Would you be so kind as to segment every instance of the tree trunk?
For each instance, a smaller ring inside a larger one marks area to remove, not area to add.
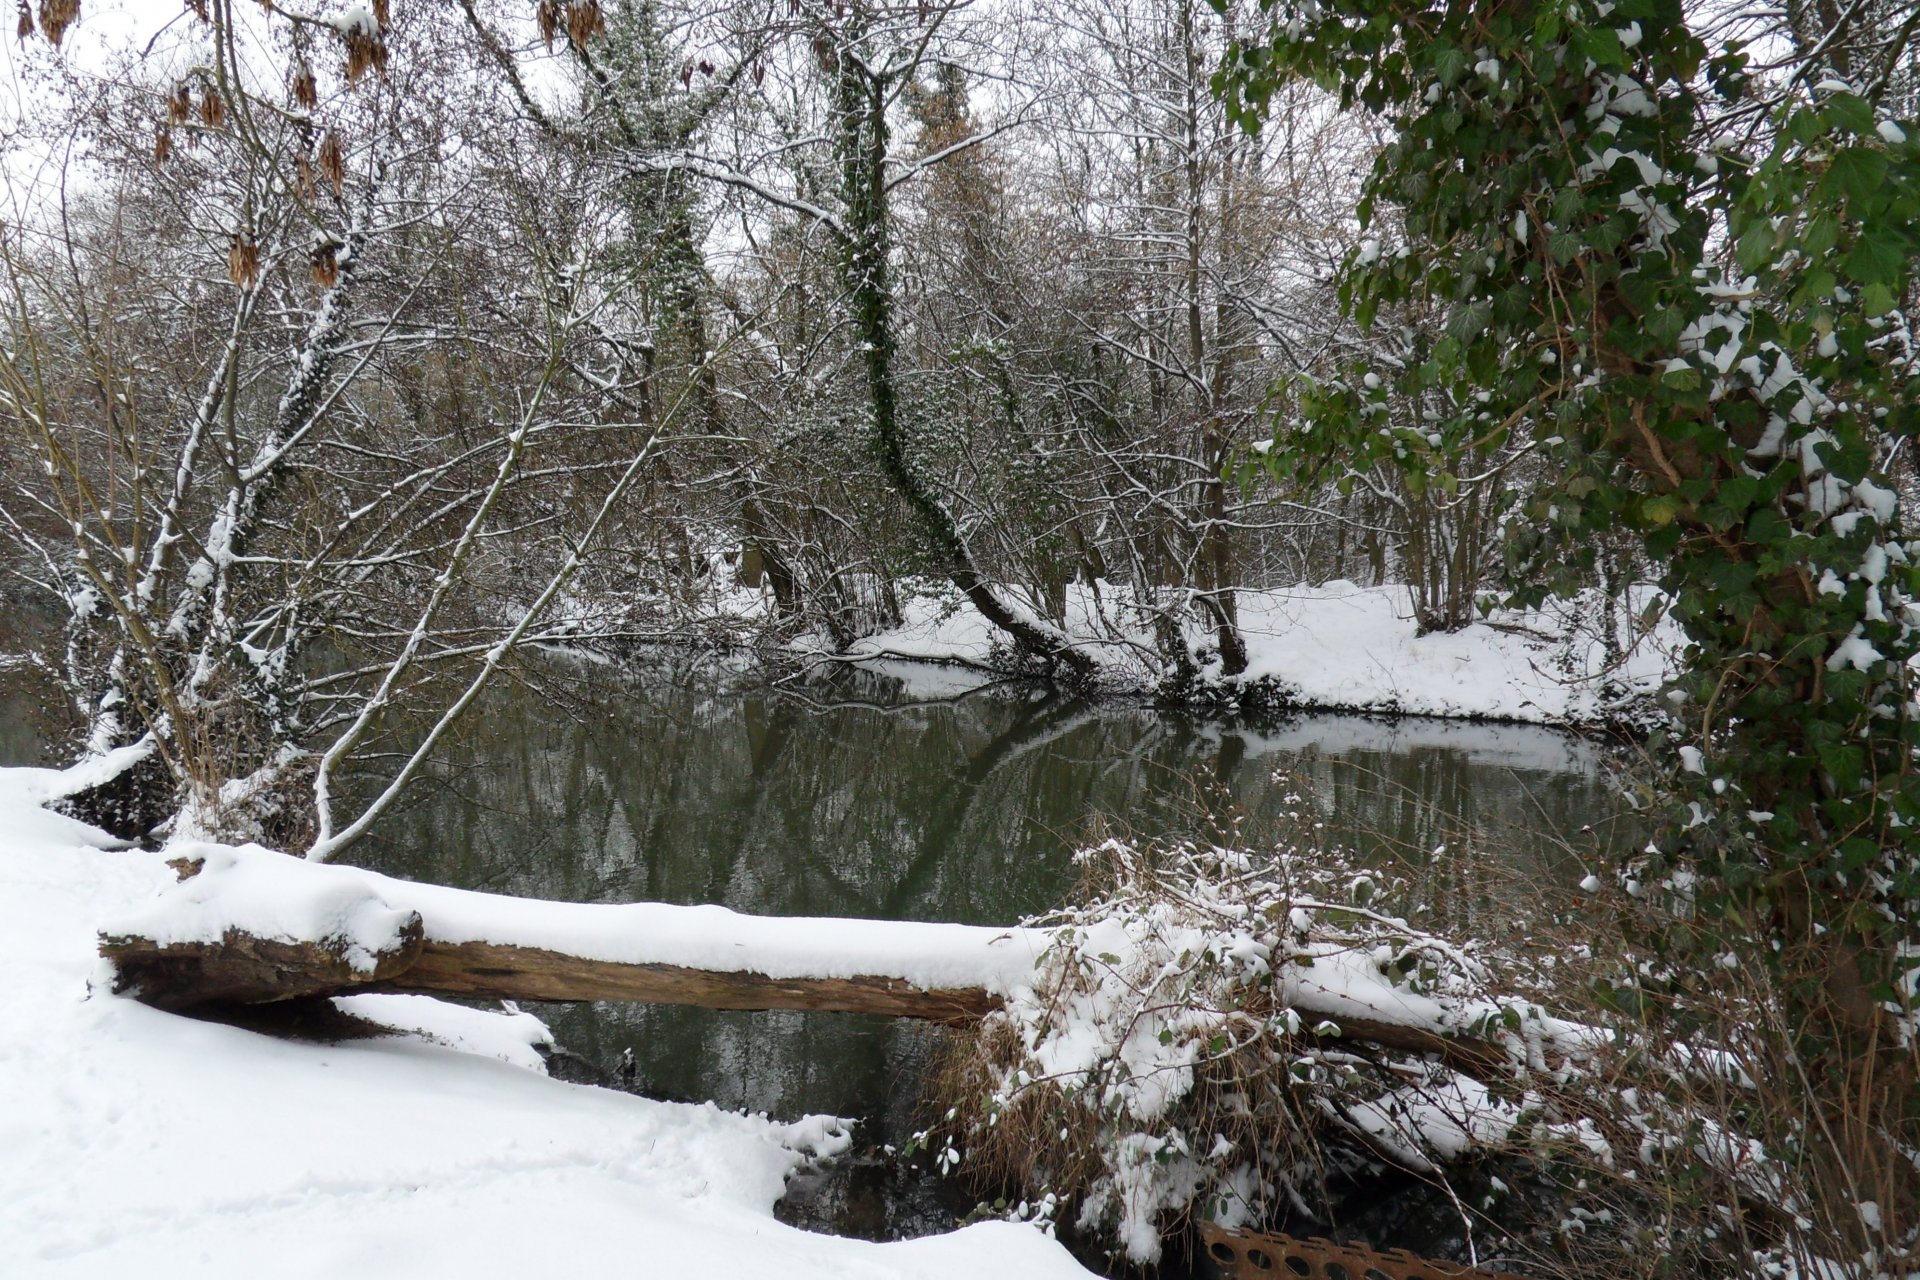
[[[1093,660],[1063,633],[1005,602],[977,567],[951,513],[911,463],[899,413],[893,362],[897,347],[889,270],[889,218],[885,180],[888,130],[885,120],[885,87],[848,56],[839,57],[836,75],[838,140],[847,223],[842,269],[852,308],[853,330],[862,350],[875,447],[883,472],[910,510],[922,535],[932,544],[953,583],[991,624],[1012,638],[1019,650],[1065,671],[1071,681],[1086,681],[1096,672]]]

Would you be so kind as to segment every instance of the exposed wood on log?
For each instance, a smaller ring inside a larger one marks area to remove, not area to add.
[[[1344,1014],[1326,1019],[1337,1027],[1339,1040],[1422,1056],[1432,1055],[1454,1071],[1484,1083],[1507,1082],[1512,1079],[1512,1067],[1503,1046],[1486,1041],[1445,1036],[1423,1028]],[[1313,1012],[1302,1008],[1301,1013]]]
[[[221,1003],[260,1003],[339,992],[400,975],[421,956],[424,933],[420,914],[410,912],[390,943],[374,953],[372,970],[357,966],[347,957],[348,945],[340,939],[286,942],[229,929],[218,943],[161,944],[137,935],[101,936],[100,953],[115,964],[115,992],[132,994],[145,1003],[171,1010]]]
[[[921,990],[900,979],[876,976],[776,978],[753,972],[721,972],[661,964],[632,964],[593,960],[544,949],[482,942],[451,943],[429,939],[412,965],[375,983],[358,985],[355,989],[536,1002],[599,1000],[690,1005],[725,1010],[781,1009],[867,1013],[953,1023],[979,1018],[999,1003],[982,988]]]

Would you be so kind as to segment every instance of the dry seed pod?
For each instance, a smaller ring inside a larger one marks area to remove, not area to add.
[[[317,107],[317,83],[311,68],[302,63],[297,68],[290,87],[290,95],[295,105],[302,110],[311,111]]]
[[[190,117],[192,107],[190,91],[183,81],[174,90],[167,100],[167,117],[169,125],[183,123]]]
[[[32,14],[27,0],[18,0],[18,13],[17,40],[23,43],[28,38],[34,34],[35,26]]]
[[[203,23],[210,23],[210,16],[206,0],[186,0],[188,7],[199,21]]]
[[[390,9],[389,0],[373,0],[372,9],[376,24],[382,33],[386,32],[390,27]]]
[[[339,241],[328,241],[315,246],[310,259],[310,275],[314,284],[323,288],[331,288],[338,283],[340,268],[337,254],[340,247]]]
[[[337,131],[329,130],[322,141],[317,158],[319,172],[326,178],[338,197],[344,189],[345,169],[344,149]]]
[[[78,19],[80,12],[80,0],[41,0],[39,7],[39,26],[50,42],[58,47],[67,28]]]
[[[556,34],[559,28],[563,5],[561,0],[541,0],[536,9],[535,16],[538,29],[547,49],[551,52]]]
[[[303,200],[311,200],[316,193],[317,187],[313,163],[306,156],[302,155],[295,158],[294,167],[294,186],[296,194]]]
[[[172,132],[170,127],[163,125],[158,129],[153,155],[156,164],[165,163],[169,158],[172,151]]]
[[[570,39],[576,46],[584,46],[593,36],[604,33],[606,28],[603,14],[598,0],[572,0],[567,9],[567,31]]]
[[[356,23],[342,32],[347,51],[346,73],[349,84],[354,84],[370,69],[384,75],[388,53],[387,48],[377,31]]]
[[[251,288],[258,280],[260,272],[260,252],[258,244],[250,238],[236,234],[232,237],[229,256],[229,275],[232,282],[244,289]]]
[[[226,111],[224,100],[216,90],[208,89],[203,93],[200,112],[202,123],[211,129],[217,129],[223,126],[226,118]]]

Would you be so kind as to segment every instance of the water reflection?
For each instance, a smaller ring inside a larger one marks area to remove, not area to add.
[[[402,812],[354,850],[352,859],[401,876],[528,896],[585,901],[719,902],[743,911],[1006,923],[1068,897],[1076,879],[1070,851],[1101,830],[1120,829],[1143,837],[1206,836],[1234,809],[1244,842],[1272,843],[1297,792],[1311,807],[1325,837],[1365,850],[1370,858],[1429,861],[1472,829],[1496,834],[1502,856],[1538,874],[1578,876],[1579,852],[1611,837],[1582,830],[1616,812],[1590,745],[1546,730],[1313,715],[1269,722],[1205,720],[1125,706],[1090,706],[1026,690],[950,690],[928,700],[892,677],[855,671],[792,688],[739,687],[658,667],[634,673],[571,663],[547,672],[545,687],[502,691]],[[866,1117],[894,1140],[914,1128],[913,1106],[933,1033],[905,1023],[847,1015],[743,1014],[614,1004],[548,1009],[561,1043],[606,1066],[631,1046],[656,1091],[789,1115],[819,1110]],[[1437,881],[1463,923],[1499,906],[1481,883]]]
[[[0,767],[29,766],[56,766],[66,762],[62,754],[77,727],[72,712],[51,672],[37,663],[0,650]]]

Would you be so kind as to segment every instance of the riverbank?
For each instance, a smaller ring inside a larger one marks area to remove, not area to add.
[[[1498,610],[1458,632],[1421,634],[1405,587],[1329,584],[1237,593],[1241,629],[1248,651],[1248,668],[1235,679],[1223,678],[1216,658],[1197,672],[1197,687],[1230,701],[1241,692],[1296,709],[1490,720],[1577,728],[1609,725],[1641,717],[1664,682],[1676,671],[1683,641],[1677,627],[1658,609],[1652,588],[1636,588],[1617,612],[1613,645],[1602,636],[1602,610],[1591,600],[1555,604],[1535,610]],[[902,625],[855,641],[835,657],[887,664],[917,663],[989,674],[1005,665],[996,631],[956,592],[931,590],[902,600]],[[1142,656],[1148,637],[1117,626],[1113,604],[1077,583],[1068,593],[1068,630],[1098,657],[1108,686],[1116,692],[1149,693],[1159,678]],[[805,637],[797,647],[814,655],[828,652],[824,637]]]
[[[561,1083],[547,1077],[537,1050],[547,1031],[529,1014],[484,1012],[416,997],[354,997],[355,1012],[395,1028],[392,1036],[330,1045],[294,1043],[158,1012],[94,988],[96,924],[145,903],[174,878],[162,854],[119,848],[101,833],[38,807],[63,786],[55,771],[0,768],[0,961],[10,978],[0,995],[0,1241],[9,1277],[435,1276],[523,1278],[558,1265],[582,1274],[719,1272],[780,1277],[1085,1276],[1062,1248],[1030,1228],[991,1223],[921,1240],[880,1245],[807,1233],[776,1222],[771,1211],[787,1177],[815,1156],[842,1149],[847,1136],[824,1116],[789,1123]]]

